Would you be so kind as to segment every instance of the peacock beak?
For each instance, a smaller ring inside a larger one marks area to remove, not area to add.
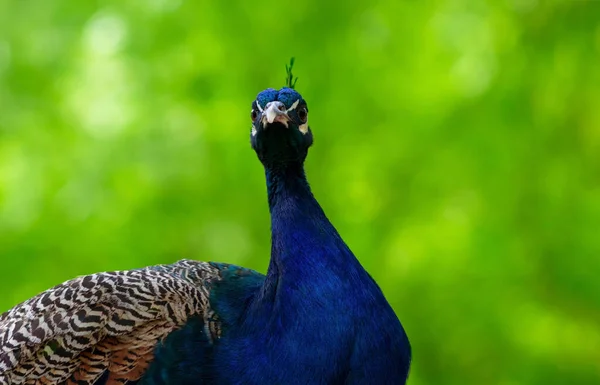
[[[271,124],[275,122],[279,122],[288,127],[288,122],[290,119],[287,113],[285,105],[279,101],[268,102],[263,113],[262,119],[262,123],[265,128],[267,124]]]

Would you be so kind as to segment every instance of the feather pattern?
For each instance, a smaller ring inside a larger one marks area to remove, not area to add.
[[[209,307],[208,296],[211,282],[220,278],[221,265],[183,260],[171,265],[160,265],[135,270],[100,273],[81,277],[65,282],[30,299],[0,315],[0,384],[49,384],[65,382],[69,384],[92,384],[108,370],[108,384],[123,384],[130,380],[140,379],[152,359],[154,347],[171,332],[182,326],[190,317],[197,316],[205,319],[206,328],[212,338],[218,338],[220,330],[218,321]]]
[[[260,93],[252,105],[251,144],[265,169],[269,210],[271,214],[271,257],[266,276],[232,265],[186,261],[136,270],[96,274],[74,279],[34,297],[0,316],[0,384],[194,385],[199,384],[235,385],[288,384],[405,384],[410,367],[411,347],[403,327],[380,289],[343,240],[313,195],[305,175],[303,164],[313,140],[306,101],[293,89],[286,87],[280,90],[268,89]]]

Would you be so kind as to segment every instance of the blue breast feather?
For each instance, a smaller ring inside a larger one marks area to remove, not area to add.
[[[140,384],[339,384],[404,384],[410,363],[410,346],[403,328],[377,285],[361,266],[324,214],[302,178],[292,177],[283,188],[277,183],[269,186],[269,192],[278,196],[272,200],[272,260],[266,277],[253,271],[230,265],[222,265],[223,277],[211,290],[211,303],[222,323],[222,337],[213,344],[207,339],[201,319],[191,319],[184,328],[171,334],[156,350],[155,359]],[[267,175],[268,181],[281,176]]]
[[[258,94],[251,107],[250,144],[264,167],[271,224],[271,254],[266,275],[233,265],[185,260],[169,265],[159,265],[133,270],[100,273],[76,278],[47,290],[0,315],[0,384],[46,383],[50,384],[69,383],[106,385],[141,384],[149,385],[236,384],[405,384],[411,362],[411,348],[403,327],[378,286],[360,264],[329,220],[313,195],[306,178],[303,165],[313,141],[313,133],[308,123],[308,104],[296,90],[286,87],[279,90],[268,89]]]
[[[210,282],[209,293],[210,308],[216,313],[221,330],[219,339],[208,338],[203,318],[191,318],[183,328],[169,334],[155,349],[154,359],[139,383],[147,385],[228,384],[405,384],[411,360],[411,348],[403,327],[378,286],[363,268],[328,219],[313,195],[305,176],[303,164],[312,141],[312,133],[306,122],[307,109],[305,100],[292,88],[270,89],[261,92],[253,103],[251,144],[265,168],[269,208],[271,216],[271,259],[266,275],[231,265],[217,264],[222,279]],[[294,109],[302,109],[304,118]]]

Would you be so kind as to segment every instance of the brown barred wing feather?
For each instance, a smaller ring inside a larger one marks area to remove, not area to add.
[[[135,270],[100,273],[76,278],[48,290],[0,315],[0,384],[91,384],[108,370],[109,384],[124,384],[129,380],[139,379],[151,361],[156,343],[184,324],[189,317],[202,316],[207,322],[207,330],[215,331],[219,329],[209,308],[208,295],[210,283],[219,277],[219,269],[211,264],[187,260],[183,260],[171,265],[161,265]]]

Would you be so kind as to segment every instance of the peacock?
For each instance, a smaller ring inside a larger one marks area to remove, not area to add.
[[[265,170],[271,225],[271,256],[266,275],[232,264],[183,260],[173,264],[152,266],[134,270],[99,273],[75,278],[39,294],[0,315],[0,384],[142,384],[146,385],[251,384],[406,384],[411,360],[411,348],[405,330],[377,284],[361,265],[326,216],[310,189],[303,166],[314,136],[308,124],[308,105],[296,89],[291,70],[293,60],[287,68],[286,86],[280,89],[269,88],[259,93],[252,103],[250,142]]]

